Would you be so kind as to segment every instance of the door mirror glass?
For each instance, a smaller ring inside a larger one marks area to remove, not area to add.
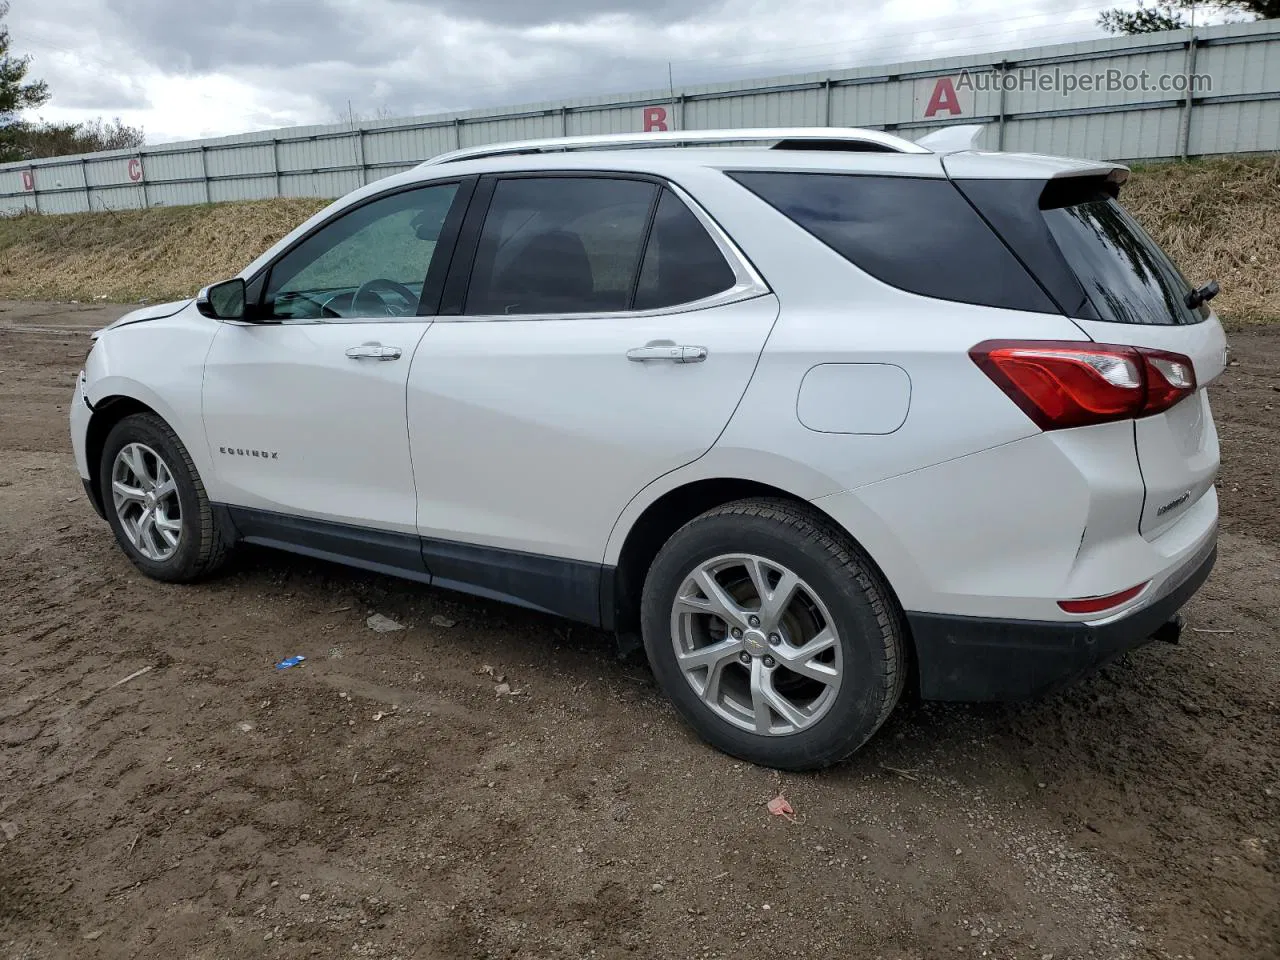
[[[197,308],[203,315],[218,319],[231,320],[243,320],[245,316],[246,294],[246,285],[244,280],[239,277],[209,286],[201,290],[197,298]]]

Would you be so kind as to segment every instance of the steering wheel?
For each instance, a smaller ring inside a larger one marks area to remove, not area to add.
[[[407,287],[395,281],[379,278],[362,283],[352,296],[351,311],[354,316],[383,313],[388,316],[404,316],[416,309],[420,297]],[[405,309],[398,311],[380,295],[385,292],[393,294],[404,301]]]

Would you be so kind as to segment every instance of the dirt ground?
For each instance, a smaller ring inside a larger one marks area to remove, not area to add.
[[[1280,958],[1280,411],[1280,325],[1234,332],[1234,364],[1212,394],[1223,442],[1221,561],[1188,610],[1183,644],[1146,647],[1068,692],[1029,705],[976,707],[905,704],[855,760],[821,775],[782,775],[736,762],[697,743],[658,694],[643,664],[617,661],[609,636],[536,614],[273,552],[242,550],[230,574],[194,588],[159,585],[135,572],[84,498],[70,453],[65,411],[88,336],[121,309],[0,302],[0,957],[759,958]],[[375,611],[411,626],[400,633],[375,634],[364,622]],[[796,808],[795,822],[769,816],[765,804],[781,790]],[[272,665],[295,653],[309,659],[281,672]],[[496,696],[500,674],[515,694]]]

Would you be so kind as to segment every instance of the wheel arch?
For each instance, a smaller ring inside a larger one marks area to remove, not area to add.
[[[660,548],[679,528],[704,512],[734,501],[748,499],[784,500],[806,511],[850,540],[871,565],[885,586],[899,615],[909,667],[908,684],[914,686],[915,662],[914,642],[901,604],[892,582],[875,558],[856,536],[817,503],[784,489],[761,481],[722,477],[693,480],[665,492],[644,508],[626,532],[615,564],[605,584],[603,621],[617,632],[621,651],[625,653],[637,648],[640,629],[640,599],[645,577]]]
[[[86,461],[89,467],[88,489],[98,513],[105,517],[105,503],[100,481],[101,469],[101,458],[107,437],[114,426],[129,415],[145,413],[161,416],[154,408],[132,396],[119,394],[111,394],[97,401],[93,406],[85,437],[85,447]]]

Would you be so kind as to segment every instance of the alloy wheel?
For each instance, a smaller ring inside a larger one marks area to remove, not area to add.
[[[152,448],[141,443],[134,442],[126,445],[118,452],[113,463],[111,481],[114,508],[125,536],[144,558],[157,562],[167,561],[177,550],[181,540],[182,520],[176,482],[166,463]]]
[[[751,553],[716,556],[698,565],[682,582],[671,609],[671,634],[680,671],[703,703],[721,718],[739,728],[761,735],[785,736],[811,727],[833,706],[842,680],[843,660],[839,636],[830,613],[815,590],[792,570],[777,562]]]

